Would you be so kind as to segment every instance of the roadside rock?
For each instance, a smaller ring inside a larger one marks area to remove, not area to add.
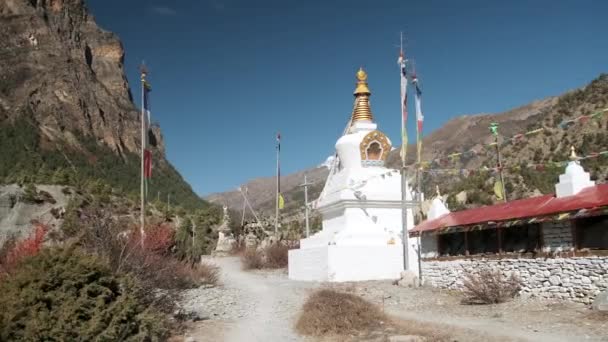
[[[598,311],[608,312],[608,291],[604,291],[604,292],[599,293],[595,298],[592,305],[592,309]]]
[[[410,271],[405,271],[401,272],[401,278],[397,283],[397,285],[404,287],[416,287],[419,285],[419,281],[418,277],[414,272]]]

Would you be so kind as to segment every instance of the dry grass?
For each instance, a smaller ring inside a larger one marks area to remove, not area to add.
[[[263,269],[263,256],[262,252],[252,248],[247,249],[242,253],[241,258],[242,265],[244,270]]]
[[[200,262],[202,263],[195,265],[188,270],[193,273],[191,273],[191,278],[198,279],[200,283],[207,285],[218,285],[220,278],[220,271],[219,267],[213,264],[208,263],[204,262]]]
[[[244,250],[241,255],[241,259],[244,270],[265,269],[273,269],[284,268],[288,266],[288,255],[289,247],[279,243],[275,243],[261,250],[257,250],[252,248]]]
[[[205,284],[215,285],[219,279],[219,269],[215,266],[208,264],[191,264],[178,260],[171,254],[170,250],[174,243],[172,227],[162,225],[146,227],[145,241],[143,247],[137,229],[129,228],[128,223],[117,221],[110,212],[101,208],[92,208],[81,222],[82,227],[79,235],[78,242],[86,251],[99,256],[106,260],[113,272],[118,273],[125,272],[137,277],[144,287],[151,290],[157,288],[168,290],[177,290],[190,288]]]
[[[240,239],[237,239],[237,241],[235,245],[229,254],[235,256],[241,256],[246,251],[246,247],[244,241]]]
[[[318,336],[352,334],[357,332],[374,330],[380,327],[388,319],[377,306],[355,295],[328,289],[323,289],[315,292],[310,296],[304,305],[296,326],[297,331],[304,335]]]
[[[521,280],[513,274],[507,277],[502,275],[501,271],[497,269],[484,268],[475,273],[465,273],[463,283],[464,288],[463,292],[465,296],[463,302],[469,304],[495,304],[504,302],[513,298],[518,294],[521,288]]]
[[[264,250],[265,258],[265,268],[284,268],[288,266],[288,255],[289,247],[280,243],[276,243],[269,246]]]
[[[585,317],[588,319],[594,321],[604,322],[608,322],[608,312],[606,311],[592,311]]]

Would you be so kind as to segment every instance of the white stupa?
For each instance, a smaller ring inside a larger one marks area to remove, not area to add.
[[[391,143],[387,136],[377,129],[369,104],[370,92],[367,83],[367,75],[362,69],[357,72],[358,83],[355,92],[355,104],[349,129],[336,143],[337,157],[337,168],[330,177],[317,203],[317,209],[322,215],[322,231],[310,237],[300,241],[300,249],[289,250],[289,278],[296,280],[325,281],[354,281],[388,279],[398,279],[404,269],[401,233],[402,223],[401,180],[399,171],[388,169],[383,165],[391,149]],[[416,248],[408,242],[408,269],[417,273],[418,267]],[[413,228],[412,210],[408,210],[408,228]],[[412,201],[410,188],[406,185],[407,190],[406,199]],[[412,208],[416,204],[412,202],[407,205]]]
[[[427,213],[427,220],[432,220],[440,217],[451,212],[449,210],[446,206],[442,199],[442,197],[439,190],[439,186],[436,186],[436,197],[432,200],[431,205]]]
[[[559,183],[555,184],[556,198],[574,195],[581,191],[583,189],[589,187],[594,186],[595,182],[590,180],[590,174],[584,170],[578,161],[573,147],[571,147],[571,152],[570,161],[565,169],[565,173],[559,176]]]

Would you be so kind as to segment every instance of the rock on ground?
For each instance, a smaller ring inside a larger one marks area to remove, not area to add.
[[[608,312],[608,291],[604,291],[604,292],[599,293],[595,298],[592,305],[592,309],[598,311]]]

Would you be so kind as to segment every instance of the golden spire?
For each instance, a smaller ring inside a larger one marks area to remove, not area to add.
[[[576,154],[574,146],[571,146],[570,150],[571,150],[570,158],[568,158],[572,161],[576,161],[578,158]]]
[[[354,93],[355,99],[355,106],[353,110],[352,117],[352,122],[361,121],[373,121],[373,115],[369,103],[369,97],[371,93],[368,87],[367,80],[367,74],[361,67],[356,74],[357,80],[357,85]]]

